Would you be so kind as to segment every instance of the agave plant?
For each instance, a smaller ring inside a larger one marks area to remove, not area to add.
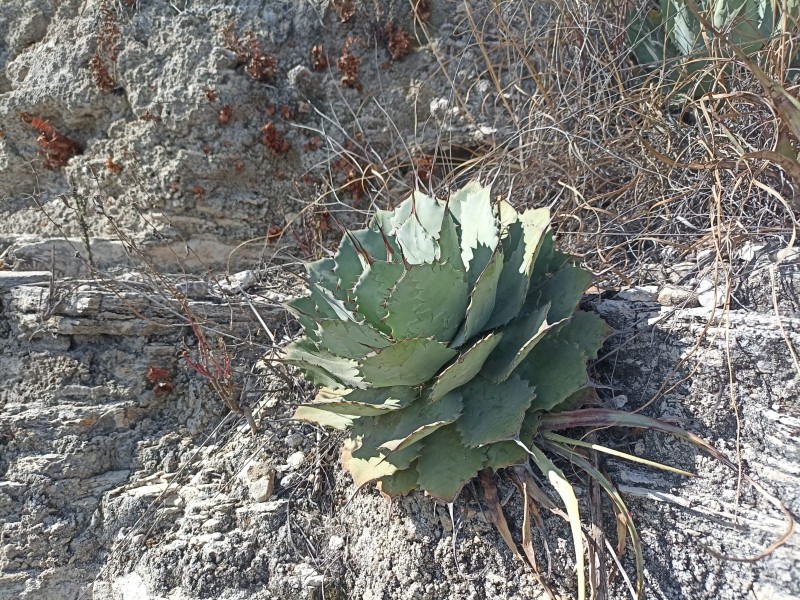
[[[577,499],[569,481],[543,450],[557,455],[586,471],[607,491],[632,540],[638,573],[642,571],[642,555],[636,531],[622,500],[612,483],[580,454],[585,442],[560,436],[554,431],[583,426],[625,425],[658,429],[683,437],[709,450],[704,442],[676,428],[645,417],[585,406],[596,398],[585,369],[611,331],[597,315],[576,308],[592,277],[568,256],[554,249],[548,209],[534,209],[519,213],[507,202],[492,203],[490,189],[472,182],[443,202],[416,191],[393,211],[379,211],[365,230],[346,232],[335,255],[307,265],[310,294],[287,304],[304,329],[304,336],[287,347],[285,360],[301,368],[320,389],[313,401],[298,408],[294,418],[348,431],[341,462],[359,486],[374,482],[385,496],[394,497],[419,488],[442,502],[451,503],[465,484],[479,473],[528,463],[529,457],[565,503],[575,545],[580,598],[584,598],[584,553]],[[598,445],[591,448],[631,458]],[[528,479],[527,490],[535,489],[535,481]]]
[[[358,484],[375,481],[382,492],[392,497],[419,487],[440,501],[451,502],[465,483],[486,467],[497,469],[526,461],[527,453],[515,440],[530,448],[543,414],[580,404],[591,391],[585,368],[610,331],[597,315],[575,310],[591,276],[553,248],[547,208],[518,213],[505,201],[493,206],[489,189],[472,182],[444,203],[417,192],[393,211],[378,211],[368,229],[346,233],[334,257],[308,264],[311,295],[288,304],[304,328],[305,337],[288,346],[286,360],[302,368],[321,389],[313,402],[298,409],[296,418],[348,430],[343,463]]]
[[[706,59],[716,36],[714,32],[723,32],[725,37],[723,48],[731,43],[747,55],[753,55],[763,49],[769,39],[786,31],[787,22],[789,29],[800,15],[800,3],[795,0],[704,0],[661,0],[659,7],[646,12],[634,11],[628,15],[627,38],[629,47],[639,65],[662,64],[666,61],[678,60],[687,74],[705,72],[696,83],[682,86],[681,91],[686,92],[690,90],[705,91],[713,82],[715,74],[710,72],[713,66],[712,61]],[[713,29],[703,26],[704,19]],[[676,71],[671,71],[670,75],[674,78]],[[704,15],[703,19],[698,18],[698,14]]]

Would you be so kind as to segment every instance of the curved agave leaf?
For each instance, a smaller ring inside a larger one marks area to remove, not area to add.
[[[330,290],[335,289],[338,283],[338,279],[334,273],[336,263],[333,258],[324,258],[310,263],[305,266],[308,274],[309,283],[316,284],[320,284],[321,286]]]
[[[462,409],[461,395],[455,391],[436,403],[427,403],[422,407],[410,407],[379,416],[359,419],[353,426],[352,434],[362,440],[361,449],[355,452],[354,456],[363,458],[377,451],[392,455],[405,449],[432,433],[438,428],[453,422],[461,415]]]
[[[373,326],[384,333],[391,334],[391,328],[384,321],[388,313],[386,305],[390,292],[405,272],[403,265],[395,262],[375,261],[364,270],[354,288],[353,295],[357,311]]]
[[[588,383],[588,378],[585,367],[577,369],[573,366],[577,364],[585,365],[584,354],[577,345],[556,340],[546,339],[535,346],[535,347],[514,371],[512,376],[517,375],[535,387],[536,397],[532,403],[530,411],[549,411]]]
[[[457,359],[445,368],[434,381],[430,389],[429,401],[434,402],[440,399],[449,392],[467,383],[477,375],[486,360],[502,339],[503,333],[490,333],[476,342],[469,348],[460,354]]]
[[[440,258],[441,262],[446,262],[459,271],[465,271],[465,266],[461,258],[460,241],[458,235],[458,230],[454,220],[451,214],[448,211],[443,217],[439,240],[440,254]]]
[[[365,387],[365,383],[359,375],[358,362],[320,350],[310,339],[301,339],[287,346],[285,352],[285,362],[296,366],[304,370],[307,374],[316,384],[334,388],[344,387],[353,388]]]
[[[507,379],[516,368],[535,346],[547,334],[555,331],[567,321],[566,319],[553,323],[548,323],[546,319],[550,308],[550,302],[529,314],[524,314],[511,322],[504,330],[503,340],[499,347],[486,362],[483,369],[483,375],[498,383]]]
[[[397,471],[391,475],[382,477],[377,483],[378,490],[385,496],[392,498],[409,493],[418,486],[418,473],[416,469],[416,462],[412,462],[408,468]]]
[[[538,448],[532,446],[527,449],[534,462],[556,491],[561,497],[566,509],[572,534],[575,553],[578,584],[578,600],[586,600],[586,591],[584,553],[584,548],[581,529],[579,507],[573,488],[564,475]]]
[[[370,450],[363,448],[361,439],[352,437],[345,440],[342,451],[342,465],[351,475],[357,486],[361,486],[367,483],[392,475],[397,472],[408,468],[416,459],[420,448],[409,448],[402,452],[394,453],[390,456],[386,453],[375,450]]]
[[[432,263],[440,258],[440,251],[438,243],[444,215],[444,207],[434,199],[419,192],[414,192],[409,199],[405,201],[397,208],[391,221],[398,245],[402,250],[403,256],[408,263],[414,265]]]
[[[613,332],[612,328],[596,314],[577,310],[558,331],[557,338],[563,342],[574,344],[582,351],[585,361],[595,359],[604,342]]]
[[[382,334],[364,322],[343,321],[335,319],[321,319],[317,321],[318,328],[316,344],[319,348],[332,354],[351,359],[360,359],[372,352],[389,346],[392,342]]]
[[[547,303],[551,304],[547,319],[551,322],[560,321],[569,317],[575,310],[577,305],[591,281],[592,274],[576,266],[564,266],[557,271],[529,294],[524,311],[533,306],[541,306]]]
[[[544,234],[550,222],[550,214],[547,208],[528,210],[518,216],[517,220],[509,225],[502,243],[504,262],[497,288],[497,297],[503,299],[501,303],[496,303],[492,315],[484,327],[491,328],[506,324],[519,313],[525,301],[529,286],[534,265],[544,242]]]
[[[396,339],[404,339],[424,336],[431,337],[441,341],[450,341],[464,318],[468,300],[465,274],[451,264],[437,264],[413,265],[397,282],[386,303],[387,315],[383,321],[391,328],[392,336]]]
[[[308,405],[301,405],[296,410],[293,416],[293,419],[310,422],[326,427],[342,430],[349,429],[352,425],[354,421],[353,417]]]
[[[454,217],[459,222],[461,229],[461,247],[463,264],[468,265],[472,263],[473,255],[480,245],[485,246],[490,254],[496,249],[499,243],[498,220],[492,208],[490,188],[481,186],[478,182],[473,181],[451,195],[448,201],[448,206]],[[482,270],[483,266],[479,266],[474,270]]]
[[[344,415],[357,416],[374,416],[398,410],[407,406],[420,395],[416,388],[402,387],[359,389],[333,389],[322,387],[311,404],[307,406]]]
[[[498,284],[503,268],[503,259],[502,248],[497,248],[484,270],[478,278],[469,297],[469,304],[466,308],[466,316],[461,327],[450,345],[457,348],[484,330],[487,323],[492,314],[496,301]]]
[[[700,24],[686,6],[684,0],[661,0],[661,11],[666,33],[681,54],[688,55],[703,44]],[[701,8],[705,10],[706,2],[701,2]]]
[[[528,455],[515,441],[501,441],[491,444],[486,447],[486,459],[484,466],[497,471],[501,469],[526,462]]]
[[[480,376],[458,390],[463,398],[463,413],[456,423],[456,427],[461,434],[462,442],[470,447],[477,447],[518,437],[525,414],[536,394],[534,388],[520,378],[515,376],[499,385]]]
[[[344,235],[334,256],[335,265],[334,272],[336,279],[336,287],[330,290],[336,299],[346,302],[350,302],[350,293],[364,269],[364,265],[354,244],[350,236]]]
[[[483,466],[487,451],[483,448],[468,448],[462,441],[458,431],[453,424],[440,428],[425,439],[416,465],[419,486],[436,499],[446,503],[452,502],[464,485],[472,479]]]
[[[396,386],[414,386],[423,384],[430,380],[444,364],[456,356],[457,352],[449,348],[446,344],[427,338],[413,338],[400,341],[380,351],[366,356],[358,365],[363,380],[369,382],[370,386],[377,388]]]

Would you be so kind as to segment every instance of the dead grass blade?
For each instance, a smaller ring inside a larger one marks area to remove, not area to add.
[[[581,409],[581,410],[550,414],[542,417],[540,424],[541,431],[588,427],[602,427],[623,426],[664,432],[689,442],[738,474],[738,467],[709,443],[700,437],[678,427],[638,414],[608,409]],[[705,548],[714,556],[737,562],[755,562],[767,556],[790,539],[794,531],[795,522],[791,513],[780,500],[768,492],[747,474],[743,474],[743,478],[763,497],[783,514],[786,522],[786,528],[771,545],[762,551],[752,556],[740,557],[725,555],[709,547]]]
[[[496,485],[490,473],[485,469],[479,472],[479,477],[492,521],[498,531],[506,544],[516,558],[525,563],[525,559],[519,551],[514,541],[507,523],[499,498]]]
[[[572,535],[575,554],[578,585],[578,600],[586,600],[585,549],[582,535],[579,506],[573,487],[564,475],[541,450],[534,446],[528,447],[517,440],[517,444],[525,450],[562,499],[565,507]]]

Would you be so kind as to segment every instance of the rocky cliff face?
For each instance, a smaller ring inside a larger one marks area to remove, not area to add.
[[[125,232],[160,268],[177,269],[173,248],[186,255],[183,268],[230,266],[229,261],[249,266],[263,257],[267,233],[297,220],[311,199],[322,196],[322,210],[361,208],[362,187],[407,187],[412,158],[430,154],[443,135],[446,149],[452,144],[476,145],[493,114],[473,117],[452,106],[449,78],[440,72],[439,59],[459,58],[458,82],[478,77],[478,55],[458,33],[426,39],[426,33],[455,32],[465,10],[435,6],[422,22],[405,2],[339,2],[337,10],[327,2],[262,1],[161,3],[66,0],[55,5],[40,1],[13,4],[0,15],[0,123],[0,167],[5,175],[0,180],[0,247],[27,269],[48,261],[50,254],[29,246],[46,238],[91,236],[99,246]],[[110,260],[100,248],[96,253],[102,268],[125,257],[118,253]],[[489,98],[473,96],[475,106]]]
[[[309,393],[296,379],[260,360],[294,331],[279,303],[299,288],[278,237],[291,221],[295,255],[314,248],[322,227],[313,219],[367,209],[361,186],[393,196],[424,174],[424,156],[442,148],[456,158],[505,133],[501,105],[467,25],[489,10],[480,3],[430,2],[430,16],[404,2],[355,2],[310,1],[23,1],[0,9],[0,395],[0,600],[238,598],[538,598],[542,588],[505,548],[489,522],[479,493],[469,486],[455,507],[457,536],[448,509],[417,495],[388,506],[372,492],[356,492],[339,470],[336,437],[290,420],[294,403]],[[796,267],[781,265],[775,279],[780,318],[774,313],[768,269],[757,272],[734,294],[742,306],[728,313],[707,308],[677,310],[656,303],[651,292],[589,302],[619,330],[594,374],[611,406],[633,410],[657,395],[647,414],[670,418],[709,438],[798,514],[800,507],[800,426],[795,394],[800,378],[793,352],[799,340]],[[781,514],[721,467],[662,435],[604,432],[608,444],[704,474],[687,481],[607,461],[637,519],[646,545],[647,591],[650,598],[800,598],[800,551],[794,539],[757,564],[722,561],[703,549],[707,545],[729,554],[749,554],[766,545],[782,528]],[[574,596],[568,529],[554,516],[535,537],[560,595]],[[509,26],[534,27],[549,9],[543,2],[527,15],[510,4],[498,9]],[[513,530],[520,531],[523,509],[509,482],[500,483]],[[210,380],[240,406],[252,408],[258,432],[221,401]],[[501,82],[511,95],[532,93],[528,82]],[[616,577],[610,597],[627,598],[623,581]]]

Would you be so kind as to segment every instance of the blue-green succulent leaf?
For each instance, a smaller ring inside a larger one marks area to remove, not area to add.
[[[557,336],[560,341],[575,344],[583,353],[584,361],[597,359],[597,354],[604,342],[613,332],[606,322],[594,313],[577,310],[568,321],[558,332]]]
[[[401,470],[409,468],[417,457],[421,449],[415,446],[396,453],[383,452],[373,448],[364,447],[361,438],[351,436],[345,440],[342,452],[342,465],[352,476],[357,486],[391,475]]]
[[[358,416],[374,416],[391,412],[406,407],[419,396],[419,392],[416,388],[402,387],[358,389],[333,389],[322,387],[313,401],[309,406],[345,415]]]
[[[514,465],[526,462],[528,455],[515,441],[501,441],[486,446],[486,456],[485,467],[491,468],[496,471]]]
[[[429,401],[434,402],[440,399],[449,392],[467,383],[475,377],[487,359],[503,337],[503,333],[489,333],[460,354],[457,359],[445,368],[434,381],[430,389]]]
[[[359,373],[358,363],[353,360],[331,354],[318,348],[311,340],[306,338],[295,341],[287,346],[285,352],[285,362],[296,366],[305,371],[316,384],[334,388],[344,387],[353,388],[365,387],[365,383]]]
[[[456,225],[452,216],[448,211],[443,218],[440,234],[439,242],[440,252],[440,261],[448,263],[458,270],[465,271],[465,266],[461,257],[460,242]]]
[[[553,323],[546,321],[550,306],[548,303],[529,314],[524,314],[511,322],[504,330],[503,340],[498,348],[485,363],[482,374],[488,378],[498,383],[506,380],[537,344],[547,335],[555,332],[566,323],[567,319]]]
[[[410,198],[402,203],[396,210],[392,220],[393,230],[396,234],[396,238],[405,259],[409,264],[416,265],[432,263],[440,258],[440,251],[438,242],[444,214],[444,206],[435,200],[419,192],[414,192]]]
[[[384,333],[391,334],[391,327],[386,324],[384,320],[388,314],[386,306],[390,292],[405,272],[403,265],[395,262],[376,261],[367,267],[361,275],[354,289],[353,294],[357,311],[373,326]]]
[[[351,298],[351,292],[364,268],[362,261],[350,237],[345,235],[342,239],[334,256],[335,265],[334,272],[337,282],[335,288],[330,290],[335,297],[339,300],[349,303]]]
[[[547,208],[526,211],[519,216],[517,221],[509,225],[506,236],[503,240],[504,262],[497,288],[497,297],[503,300],[496,303],[492,314],[485,327],[490,328],[503,325],[518,315],[526,298],[534,265],[544,241],[544,234],[550,222],[550,214]]]
[[[526,411],[536,395],[534,388],[518,376],[513,376],[500,384],[479,376],[466,385],[459,389],[463,398],[463,413],[456,423],[456,427],[460,432],[463,443],[471,447],[476,447],[500,441],[513,439],[518,436]]]
[[[405,272],[391,292],[386,304],[387,314],[385,321],[395,339],[403,339],[417,337],[431,337],[443,341],[450,341],[463,321],[468,299],[465,274],[451,265],[446,263],[415,265]]]
[[[538,344],[534,348],[515,370],[513,375],[517,375],[535,387],[536,397],[531,406],[532,411],[549,411],[588,383],[584,354],[576,344],[547,339]],[[581,368],[574,367],[581,364]]]
[[[309,283],[318,284],[327,289],[331,290],[335,289],[338,283],[338,279],[334,273],[334,269],[336,265],[334,258],[325,258],[308,263],[306,267]]]
[[[469,448],[463,442],[459,433],[452,424],[439,429],[425,439],[417,462],[418,482],[420,487],[433,497],[445,503],[451,503],[466,483],[476,475],[483,466],[486,456],[486,450],[482,448]]]
[[[362,450],[355,452],[355,456],[362,456],[362,452],[370,452],[377,449],[389,453],[398,452],[429,435],[440,427],[453,422],[461,415],[462,407],[461,395],[457,392],[453,392],[436,403],[423,403],[420,407],[414,406],[373,417],[363,418],[354,423],[353,434],[362,440]]]
[[[378,481],[377,486],[381,493],[388,497],[393,498],[410,492],[416,488],[418,483],[418,474],[416,468],[416,461],[406,469],[396,471],[394,474],[383,477]]]
[[[473,181],[451,195],[448,201],[448,205],[453,215],[459,223],[461,228],[461,244],[463,264],[468,265],[472,264],[473,254],[481,244],[487,248],[489,253],[494,252],[499,243],[499,223],[492,206],[491,197],[491,188],[482,186],[478,182]]]
[[[591,282],[592,274],[576,266],[567,266],[561,268],[528,295],[526,302],[526,307],[539,306],[549,303],[550,308],[547,319],[551,322],[555,322],[569,317],[575,310],[585,291]]]
[[[331,354],[351,359],[359,359],[374,351],[387,347],[392,343],[388,338],[365,322],[358,322],[329,319],[322,319],[318,321],[317,346]]]
[[[359,364],[361,377],[372,387],[411,386],[421,385],[429,381],[443,365],[455,357],[458,353],[441,342],[427,338],[413,338],[400,341],[380,351],[366,356]]]
[[[320,408],[308,405],[301,405],[296,410],[293,419],[314,423],[323,427],[330,427],[335,429],[344,430],[350,428],[354,421],[354,417],[330,411],[324,408]]]
[[[498,248],[476,282],[469,299],[469,304],[466,310],[466,317],[456,336],[450,345],[454,347],[459,347],[485,329],[488,321],[491,316],[495,306],[498,282],[503,269],[503,257],[502,248]]]

